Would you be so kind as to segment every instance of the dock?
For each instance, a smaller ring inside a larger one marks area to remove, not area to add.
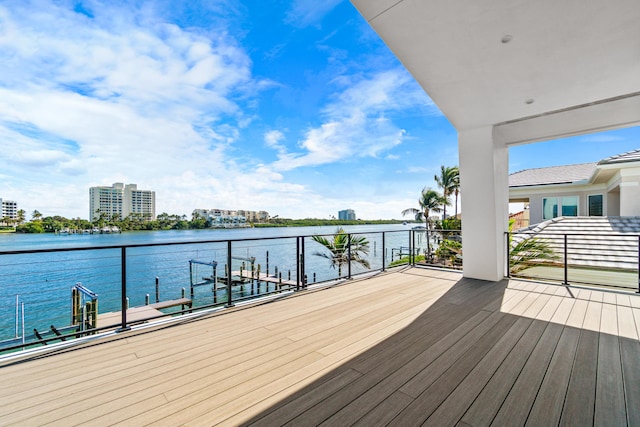
[[[256,280],[262,282],[277,284],[283,286],[297,286],[297,282],[294,280],[285,280],[280,278],[273,275],[269,275],[265,273],[258,273],[245,270],[241,271],[232,271],[232,278],[237,278],[241,280]],[[219,278],[219,283],[223,282],[223,278]]]
[[[192,306],[192,300],[187,298],[180,298],[180,299],[161,301],[157,303],[141,306],[129,308],[126,312],[127,322],[133,322],[142,321],[149,318],[166,315],[166,314],[159,310],[177,306]],[[98,327],[111,325],[121,323],[122,315],[121,311],[101,313],[99,314],[97,320]]]

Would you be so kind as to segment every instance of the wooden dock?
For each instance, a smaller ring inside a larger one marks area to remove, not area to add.
[[[126,312],[127,322],[137,322],[149,318],[165,315],[166,314],[159,310],[177,306],[192,306],[192,301],[187,298],[183,298],[179,299],[163,301],[156,303],[143,306],[128,308]],[[98,314],[97,323],[98,327],[113,325],[117,324],[121,322],[122,315],[120,311],[115,312],[109,312]]]
[[[253,272],[245,270],[243,270],[241,275],[241,271],[232,271],[232,276],[240,279],[249,280],[257,280],[261,282],[271,283],[289,287],[297,286],[297,282],[294,280],[289,280],[281,279],[273,275],[269,275],[261,272],[258,277],[257,272]],[[222,279],[219,279],[219,283],[221,283]]]

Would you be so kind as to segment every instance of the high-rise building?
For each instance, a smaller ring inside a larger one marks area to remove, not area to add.
[[[356,215],[354,210],[350,209],[345,209],[347,210],[343,210],[339,211],[338,219],[342,220],[354,220],[356,219]]]
[[[90,221],[98,219],[103,212],[109,219],[116,215],[123,219],[130,216],[146,220],[154,220],[156,216],[155,209],[155,192],[146,190],[138,190],[136,184],[131,184],[115,183],[110,187],[105,186],[93,187],[90,188]]]
[[[17,206],[17,202],[0,198],[0,203],[1,207],[0,214],[0,220],[3,218],[17,219],[17,213],[18,209]]]

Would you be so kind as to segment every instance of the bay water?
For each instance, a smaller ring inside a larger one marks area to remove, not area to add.
[[[317,227],[246,228],[232,229],[178,230],[126,232],[117,234],[0,234],[0,340],[15,339],[25,331],[25,336],[33,334],[33,330],[48,331],[51,325],[60,328],[71,324],[71,289],[78,282],[98,295],[99,313],[119,311],[121,304],[122,246],[163,244],[158,246],[127,247],[126,252],[126,284],[130,307],[143,306],[148,294],[152,304],[156,297],[156,277],[159,283],[159,301],[181,298],[183,287],[189,299],[191,285],[213,275],[212,266],[203,263],[218,262],[216,276],[223,277],[227,258],[227,241],[232,240],[232,271],[250,267],[249,259],[255,258],[254,268],[259,264],[262,272],[274,273],[277,267],[284,280],[296,278],[296,236],[305,236],[305,270],[309,283],[324,281],[338,278],[338,270],[331,268],[330,260],[320,255],[329,253],[309,236],[325,234],[328,239],[336,230],[335,226]],[[367,225],[342,227],[348,232],[366,237],[371,250],[366,257],[370,264],[370,270],[379,269],[400,256],[401,248],[409,246],[410,226],[399,225]],[[213,303],[212,286],[199,286],[194,288],[194,307]],[[26,254],[1,254],[7,251],[38,250],[42,249],[66,249],[59,252],[42,252]],[[364,267],[352,264],[352,273],[367,271]],[[341,276],[348,274],[345,266]],[[201,262],[190,265],[189,260]]]

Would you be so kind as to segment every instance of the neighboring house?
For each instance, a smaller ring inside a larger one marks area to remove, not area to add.
[[[640,216],[640,149],[603,159],[596,163],[590,163],[523,170],[509,175],[509,203],[523,202],[529,205],[530,224],[536,224],[559,216]]]
[[[529,213],[529,207],[526,205],[524,210],[519,212],[510,214],[509,217],[510,225],[513,221],[512,230],[518,230],[529,226],[530,222]]]

